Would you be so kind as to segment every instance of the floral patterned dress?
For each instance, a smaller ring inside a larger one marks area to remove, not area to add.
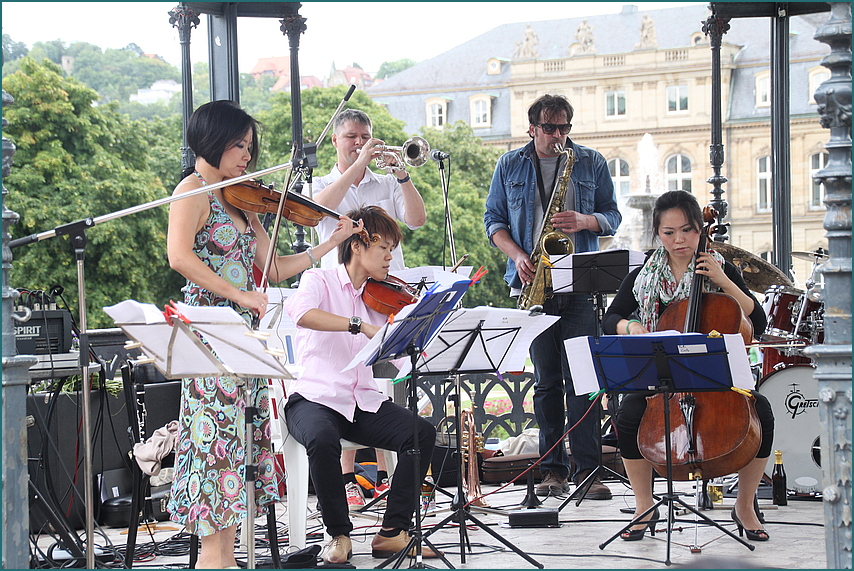
[[[189,532],[200,536],[212,534],[238,523],[246,516],[245,467],[245,401],[242,380],[223,377],[183,378],[180,411],[180,430],[175,462],[175,472],[168,509],[172,520],[183,524]],[[256,242],[254,231],[250,226],[241,234],[216,196],[209,191],[210,215],[195,239],[194,251],[212,270],[236,287],[245,290],[253,289],[252,274]],[[254,423],[252,450],[254,463],[257,467],[255,490],[257,517],[265,513],[264,505],[278,500],[276,476],[270,440],[269,401],[267,383],[265,379],[251,379],[253,404],[259,412]],[[251,312],[189,281],[185,288],[185,303],[206,306],[231,306],[250,322]]]

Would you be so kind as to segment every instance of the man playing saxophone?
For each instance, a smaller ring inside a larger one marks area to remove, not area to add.
[[[525,296],[539,285],[533,283],[543,258],[531,259],[542,236],[563,233],[570,244],[568,252],[598,251],[598,236],[614,235],[621,221],[611,177],[604,157],[597,151],[577,144],[568,138],[574,109],[564,97],[545,94],[528,108],[530,142],[524,147],[510,151],[499,158],[489,191],[484,218],[486,233],[491,243],[508,256],[505,280],[510,287],[510,296]],[[563,342],[570,337],[594,335],[596,331],[596,316],[590,295],[569,293],[546,296],[542,303],[544,313],[561,316],[560,320],[533,341],[529,351],[535,370],[534,411],[540,431],[539,448],[541,456],[552,448],[539,466],[544,480],[537,487],[538,496],[559,495],[569,491],[569,476],[578,485],[601,462],[599,415],[591,412],[568,436],[575,467],[573,473],[564,444],[555,445],[570,425],[574,427],[591,405],[586,395],[575,395]],[[585,497],[589,499],[611,499],[611,491],[596,477]],[[557,192],[557,206],[552,199]]]

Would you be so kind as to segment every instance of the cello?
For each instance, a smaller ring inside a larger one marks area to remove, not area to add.
[[[710,479],[736,472],[748,464],[757,454],[761,441],[761,431],[753,397],[743,393],[731,390],[707,392],[670,392],[666,396],[676,402],[676,406],[670,406],[670,431],[672,474],[675,480]],[[747,318],[735,298],[727,294],[718,292],[703,292],[705,276],[695,271],[690,288],[689,297],[668,306],[659,318],[657,330],[675,330],[683,332],[717,333],[740,333],[748,344],[753,338],[753,323]],[[666,473],[664,394],[660,393],[647,398],[647,407],[639,427],[638,443],[641,454],[662,474]],[[708,205],[703,212],[703,219],[706,225],[701,234],[696,256],[706,250],[706,238],[718,213]]]

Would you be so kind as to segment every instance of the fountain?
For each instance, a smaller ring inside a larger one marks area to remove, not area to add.
[[[631,193],[623,199],[626,206],[640,211],[622,209],[624,216],[624,221],[613,242],[613,247],[627,248],[636,250],[645,251],[653,247],[652,222],[652,210],[656,199],[661,193],[664,187],[663,174],[660,168],[660,164],[658,150],[650,134],[646,132],[638,144],[638,162],[636,170],[636,176],[632,177]]]

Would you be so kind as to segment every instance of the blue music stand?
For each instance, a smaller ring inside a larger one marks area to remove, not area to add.
[[[444,289],[434,284],[417,303],[402,310],[403,317],[397,318],[387,327],[383,329],[379,345],[375,348],[365,361],[366,365],[409,357],[411,364],[409,384],[409,407],[413,414],[413,449],[406,452],[414,457],[413,469],[415,502],[419,506],[421,485],[420,478],[420,454],[418,432],[417,377],[416,361],[419,355],[429,342],[438,332],[443,324],[450,316],[472,282],[468,280],[461,280]],[[404,548],[382,562],[377,568],[383,568],[393,562],[397,569],[414,546],[416,558],[412,568],[426,568],[422,556],[422,542],[426,543],[450,569],[454,567],[445,557],[423,534],[421,528],[421,518],[416,515],[414,528],[410,540]]]
[[[600,388],[607,391],[638,392],[656,391],[663,394],[667,492],[650,508],[635,518],[610,538],[598,546],[602,550],[622,533],[638,523],[664,503],[667,507],[667,547],[665,564],[670,566],[670,555],[672,526],[676,521],[673,507],[678,504],[708,524],[715,527],[752,551],[756,548],[680,499],[673,491],[670,413],[670,394],[676,392],[723,391],[733,389],[733,369],[730,356],[724,337],[712,337],[698,333],[673,335],[654,335],[587,337],[596,375]]]

